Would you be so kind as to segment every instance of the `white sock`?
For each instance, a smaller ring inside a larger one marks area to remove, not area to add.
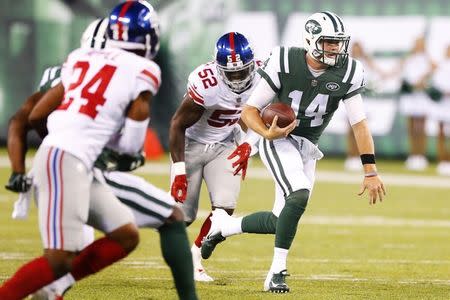
[[[201,263],[201,253],[200,248],[193,244],[192,248],[191,246],[191,251],[192,255],[193,263],[195,269],[202,269],[203,267]]]
[[[63,295],[63,293],[73,285],[75,284],[75,280],[72,275],[69,272],[68,274],[60,278],[47,286],[45,287],[55,292],[59,295]]]
[[[274,254],[272,263],[271,268],[271,272],[276,273],[278,273],[283,270],[287,269],[286,265],[287,257],[289,250],[287,249],[279,248],[275,247],[274,250]]]
[[[243,233],[241,223],[242,225],[242,221],[243,217],[235,218],[237,217],[230,217],[227,219],[227,223],[221,228],[221,232],[223,237],[226,237],[234,235]]]

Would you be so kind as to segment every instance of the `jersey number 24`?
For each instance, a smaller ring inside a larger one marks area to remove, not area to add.
[[[70,84],[69,88],[65,92],[64,100],[58,109],[65,110],[73,103],[74,99],[71,95],[76,88],[81,88],[80,98],[87,100],[87,102],[79,107],[79,112],[88,116],[94,120],[98,112],[97,110],[97,106],[102,106],[106,100],[104,94],[116,70],[116,67],[111,65],[104,65],[88,82],[84,83],[86,75],[90,66],[88,61],[79,61],[73,65],[73,70],[80,69],[80,74],[76,82]],[[90,90],[93,86],[97,86],[94,91]]]

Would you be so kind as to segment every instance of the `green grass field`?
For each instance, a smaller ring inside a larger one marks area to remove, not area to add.
[[[219,246],[211,258],[203,263],[209,274],[215,278],[214,283],[197,283],[198,293],[201,299],[445,299],[450,299],[450,178],[435,177],[433,168],[422,174],[414,174],[404,171],[401,162],[380,162],[379,170],[389,173],[386,179],[388,195],[383,203],[370,207],[366,198],[361,199],[356,194],[359,189],[358,179],[354,182],[342,182],[342,177],[350,175],[342,171],[342,160],[325,159],[318,163],[318,177],[310,204],[302,220],[288,259],[288,270],[291,275],[287,280],[292,292],[285,295],[275,295],[262,292],[263,282],[271,262],[274,241],[274,237],[269,235],[244,235],[231,237]],[[66,295],[65,299],[177,299],[169,270],[160,255],[158,234],[151,230],[143,229],[141,237],[141,243],[137,250],[125,260],[79,283]],[[1,188],[0,197],[0,281],[6,280],[23,262],[41,254],[41,245],[37,225],[36,209],[33,208],[30,218],[24,221],[15,221],[10,218],[13,202],[17,196]],[[259,210],[272,210],[273,185],[270,179],[260,179],[251,176],[243,184],[236,214],[242,215]],[[168,175],[146,174],[145,177],[157,186],[168,189]],[[202,216],[207,213],[208,205],[207,191],[202,189]],[[197,220],[189,229],[190,240],[195,237],[202,220]],[[9,175],[9,168],[1,167],[0,172],[0,182],[5,183]],[[254,161],[251,167],[261,167],[260,162]],[[421,186],[422,181],[430,182]]]

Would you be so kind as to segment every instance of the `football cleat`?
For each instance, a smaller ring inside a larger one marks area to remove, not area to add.
[[[45,287],[32,294],[30,299],[33,300],[63,300],[63,296],[58,294],[52,289]]]
[[[226,238],[222,236],[221,232],[214,234],[205,237],[202,243],[201,250],[201,255],[203,259],[208,259],[212,254],[215,248],[219,243],[223,242]]]
[[[264,291],[269,291],[273,293],[286,293],[290,291],[290,289],[286,283],[285,280],[287,276],[291,276],[287,273],[287,270],[283,270],[278,273],[274,273],[270,271],[269,272],[266,278],[266,280],[264,284]]]
[[[191,248],[191,252],[193,261],[194,271],[194,279],[195,281],[204,282],[211,282],[215,280],[207,274],[206,271],[201,262],[201,258],[200,249],[194,244]]]
[[[200,282],[211,282],[215,280],[207,274],[205,270],[206,269],[199,268],[195,268],[194,271],[194,280]]]

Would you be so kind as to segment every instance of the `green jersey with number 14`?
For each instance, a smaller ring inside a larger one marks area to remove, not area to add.
[[[316,144],[322,133],[328,124],[339,105],[339,101],[348,99],[353,96],[362,92],[365,86],[364,75],[364,71],[362,63],[350,57],[342,68],[330,67],[318,77],[313,76],[306,62],[306,49],[294,47],[289,48],[281,47],[277,47],[272,52],[270,57],[263,68],[257,71],[267,82],[277,95],[275,102],[281,102],[290,105],[296,114],[299,121],[298,125],[291,134],[304,137]]]

